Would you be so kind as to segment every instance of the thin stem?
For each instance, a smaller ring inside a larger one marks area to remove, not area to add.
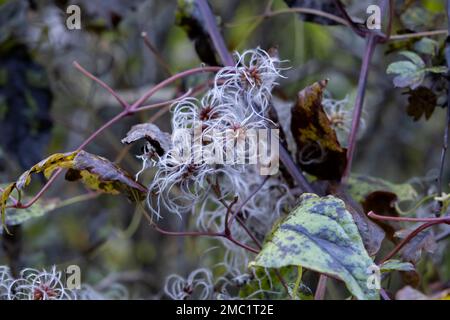
[[[201,14],[204,20],[206,27],[216,49],[223,63],[227,66],[234,66],[234,60],[226,47],[225,42],[218,29],[216,24],[215,17],[212,13],[207,0],[195,0],[198,6]]]
[[[234,212],[229,219],[226,220],[226,224],[228,228],[233,222],[236,217],[245,205],[258,193],[267,181],[268,181],[269,177],[267,175],[267,177],[263,179],[263,180],[249,195],[245,200],[241,202],[239,206]]]
[[[56,179],[62,171],[62,169],[57,169],[53,175],[47,182],[40,190],[36,195],[25,204],[20,203],[16,203],[16,205],[14,205],[14,208],[23,209],[25,209],[31,206],[46,192]]]
[[[328,277],[324,274],[320,274],[320,275],[314,298],[316,300],[323,300],[325,296],[326,290],[327,281]]]
[[[93,133],[77,148],[78,151],[84,148],[106,129],[126,116],[131,115],[139,110],[135,110],[140,106],[150,97],[159,90],[173,82],[187,76],[198,73],[205,72],[215,72],[221,69],[220,67],[203,67],[199,68],[195,68],[181,72],[161,82],[145,93],[144,96],[139,99],[131,106],[127,105],[125,109],[114,117]],[[24,209],[31,206],[47,191],[62,171],[62,169],[57,169],[53,175],[35,196],[25,204],[23,204],[17,201],[13,206],[15,208]],[[118,101],[123,100],[107,85],[82,67],[75,61],[73,65],[85,75],[98,83],[112,94]]]
[[[438,180],[438,195],[440,196],[442,193],[442,180],[446,155],[447,150],[448,146],[450,122],[450,70],[447,73],[447,107],[446,126],[444,132],[443,143],[442,147],[440,164]],[[448,36],[447,38],[445,50],[445,55],[447,67],[450,67],[450,39]],[[449,35],[450,33],[450,1],[447,1],[447,24]],[[439,208],[442,204],[441,202]]]
[[[296,182],[298,186],[302,189],[303,192],[314,193],[314,190],[308,181],[295,163],[290,155],[283,145],[280,142],[279,151],[280,161],[283,163],[289,173],[293,178]]]
[[[141,35],[144,40],[144,43],[146,46],[151,52],[155,57],[158,62],[163,68],[168,75],[170,76],[173,74],[169,65],[164,59],[158,51],[153,45],[150,40],[146,32],[142,32]]]
[[[74,67],[82,73],[87,77],[91,79],[107,90],[122,106],[125,110],[129,108],[129,104],[121,97],[108,85],[104,82],[85,69],[76,61],[73,62]]]
[[[235,244],[253,253],[257,254],[261,251],[260,250],[253,248],[247,245],[236,240],[230,236],[229,235],[226,239]]]
[[[447,35],[448,31],[445,29],[438,29],[440,30],[425,31],[423,32],[409,33],[397,35],[391,35],[389,40],[392,41],[406,40],[412,38],[425,37],[443,35]]]
[[[149,98],[158,91],[164,87],[184,77],[198,73],[215,72],[219,71],[222,67],[214,66],[208,67],[200,67],[191,69],[181,72],[166,79],[150,89],[140,98],[134,103],[129,108],[130,112],[132,112],[146,102],[148,98]]]
[[[347,20],[335,15],[322,11],[310,8],[305,8],[297,7],[295,8],[291,8],[283,9],[275,11],[267,12],[262,16],[266,18],[284,14],[301,13],[314,15],[323,17],[336,22],[343,25],[348,26],[350,26],[350,24]]]
[[[377,214],[372,211],[370,211],[367,215],[371,218],[373,219],[385,221],[409,222],[441,222],[443,223],[450,222],[450,217],[432,218],[420,218],[400,217],[385,216],[379,215]]]
[[[438,224],[445,223],[449,224],[450,223],[448,220],[447,222],[440,220],[442,221],[434,221],[426,223],[420,226],[413,231],[395,247],[388,255],[381,260],[380,264],[384,263],[385,262],[393,257],[408,243],[421,232],[427,229],[428,228]]]
[[[352,120],[351,129],[349,137],[347,153],[347,165],[343,177],[344,183],[349,176],[351,169],[355,148],[356,140],[361,118],[366,87],[369,69],[370,62],[374,52],[377,42],[377,37],[374,33],[370,33],[367,39],[366,45],[361,68],[353,113]]]
[[[191,95],[193,92],[192,88],[191,90],[190,88],[187,92],[180,96],[174,99],[148,105],[144,106],[132,111],[132,113],[133,113],[150,110],[154,109],[168,105],[175,103],[187,97],[191,96]]]
[[[346,25],[350,27],[354,32],[356,34],[361,37],[365,37],[367,33],[367,30],[362,30],[352,19],[348,14],[340,0],[333,0],[336,5],[340,13],[344,16],[344,20],[346,21]]]

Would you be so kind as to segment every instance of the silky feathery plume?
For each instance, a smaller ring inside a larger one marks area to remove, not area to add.
[[[351,129],[352,118],[353,110],[348,97],[347,95],[344,99],[340,100],[333,99],[330,97],[323,97],[322,104],[327,115],[330,120],[332,128],[334,129],[337,135],[339,142],[344,146],[348,145],[347,144],[348,135]],[[366,123],[364,119],[364,113],[361,118],[360,127],[358,131],[358,137],[361,137],[366,127]]]
[[[271,97],[271,91],[276,84],[276,79],[281,77],[280,61],[263,50],[258,49],[245,51],[242,55],[237,54],[236,66],[224,68],[216,74],[213,88],[206,93],[200,100],[193,98],[186,98],[172,105],[172,141],[173,148],[160,157],[150,159],[148,152],[139,157],[143,160],[143,168],[138,174],[149,167],[155,167],[156,173],[149,187],[148,203],[152,214],[158,218],[163,207],[179,216],[193,210],[195,206],[207,196],[211,189],[211,181],[218,179],[217,183],[223,186],[222,195],[225,198],[241,189],[247,182],[240,177],[249,167],[242,164],[257,164],[250,152],[237,146],[244,146],[249,136],[256,142],[255,130],[270,128],[267,111]],[[264,141],[258,141],[258,147],[267,150],[271,147]],[[232,149],[232,157],[228,155]]]
[[[212,275],[210,270],[203,268],[192,271],[186,279],[176,274],[171,275],[167,277],[165,285],[164,290],[167,296],[174,300],[184,300],[190,298],[195,298],[200,300],[204,300],[211,299],[214,292],[214,287],[212,281]]]
[[[23,269],[20,273],[20,277],[9,284],[8,291],[8,300],[69,300],[76,299],[76,293],[72,290],[68,289],[65,287],[61,278],[63,274],[59,271],[55,271],[57,267],[53,266],[50,271],[43,270],[43,271],[29,268]]]

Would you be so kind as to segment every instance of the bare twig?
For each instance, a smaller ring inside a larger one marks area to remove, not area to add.
[[[326,291],[326,287],[328,278],[325,274],[320,274],[320,275],[317,287],[315,292],[314,299],[317,300],[323,300],[325,296]]]
[[[446,125],[444,131],[443,142],[440,161],[439,174],[437,182],[438,186],[438,195],[442,195],[442,180],[444,169],[446,154],[448,147],[449,138],[450,118],[450,71],[447,71],[447,96]],[[447,37],[445,52],[445,56],[448,68],[450,68],[450,36]],[[447,1],[447,17],[448,31],[450,35],[450,1]],[[442,201],[439,204],[439,209],[442,205]],[[441,210],[436,210],[439,212]]]
[[[216,49],[222,61],[226,66],[230,66],[234,65],[234,61],[226,46],[224,41],[216,24],[214,15],[212,13],[207,0],[195,0],[198,5],[201,13],[204,19],[206,27]]]
[[[158,50],[154,47],[149,38],[146,32],[142,32],[141,35],[144,39],[144,43],[146,46],[151,52],[155,57],[158,63],[162,66],[165,71],[169,76],[173,75],[173,74],[170,67],[163,57],[161,55]]]
[[[355,149],[356,140],[361,118],[366,87],[369,69],[370,62],[374,52],[377,42],[377,35],[370,33],[368,36],[367,40],[360,73],[354,107],[353,112],[351,128],[348,144],[347,155],[348,162],[344,173],[343,177],[344,183],[348,177],[350,173],[354,155]]]

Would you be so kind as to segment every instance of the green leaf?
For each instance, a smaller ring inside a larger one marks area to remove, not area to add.
[[[300,266],[336,277],[344,281],[351,293],[359,299],[379,299],[379,294],[377,290],[368,288],[367,283],[370,268],[374,263],[364,248],[361,237],[351,215],[347,210],[343,201],[332,196],[320,197],[314,194],[303,194],[300,199],[300,203],[278,227],[271,237],[267,239],[261,251],[250,265],[271,268],[279,268],[287,266]]]
[[[31,219],[40,217],[51,211],[56,208],[58,201],[54,200],[41,200],[30,207],[22,209],[16,209],[12,208],[6,209],[5,222],[6,225],[9,226],[19,225]],[[0,227],[0,234],[2,233],[2,229]]]
[[[434,67],[430,67],[425,69],[426,71],[434,73],[447,73],[448,70],[447,67],[443,66],[436,66]]]
[[[427,67],[421,57],[415,53],[411,51],[403,51],[399,53],[409,59],[409,61],[407,60],[395,62],[390,64],[386,70],[387,74],[398,74],[393,80],[395,86],[403,88],[410,87],[411,89],[415,89],[421,85],[425,78],[427,72],[436,73],[447,73],[447,68],[443,66]]]
[[[284,267],[278,270],[259,267],[255,267],[251,268],[253,276],[251,280],[242,287],[240,288],[239,295],[241,298],[250,299],[291,299],[294,295],[293,289],[294,290],[298,274],[298,267],[288,266],[290,267]],[[306,300],[313,300],[312,290],[302,283],[300,283],[295,294],[295,299]],[[286,289],[280,281],[281,276],[289,290],[289,297],[286,293]]]
[[[414,44],[414,48],[417,52],[428,55],[433,56],[435,56],[438,51],[439,47],[439,46],[438,42],[432,39],[428,38],[422,38],[422,39],[418,41]]]
[[[380,270],[381,272],[400,271],[415,271],[415,268],[413,264],[408,262],[403,262],[399,260],[393,259],[385,261],[381,266],[380,264]]]
[[[348,185],[348,191],[354,200],[363,203],[368,195],[375,192],[381,191],[385,192],[389,192],[395,194],[398,202],[409,201],[414,200],[417,196],[417,192],[409,183],[397,184],[393,183],[379,178],[357,174],[352,174],[348,180],[347,187]]]

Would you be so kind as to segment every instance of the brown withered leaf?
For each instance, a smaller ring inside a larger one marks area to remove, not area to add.
[[[130,144],[142,139],[145,139],[154,149],[159,156],[164,155],[167,151],[171,149],[172,143],[170,134],[162,131],[155,125],[151,123],[144,123],[135,125],[130,129],[125,138],[120,141],[123,143]]]
[[[423,115],[427,121],[431,116],[437,104],[437,96],[433,91],[426,87],[421,86],[416,89],[407,91],[408,99],[407,114],[412,117],[414,121],[418,121]]]
[[[76,181],[81,179],[85,185],[91,189],[107,193],[114,194],[124,193],[132,200],[139,201],[145,199],[146,193],[146,188],[138,182],[133,179],[128,173],[115,164],[104,158],[84,151],[79,151],[73,160],[72,167],[66,172],[66,180],[71,181]]]
[[[298,93],[296,104],[292,108],[291,130],[298,148],[298,159],[302,169],[322,180],[340,180],[345,168],[347,162],[346,151],[339,143],[335,132],[331,125],[331,123],[322,106],[322,100],[323,92],[327,84],[328,80],[322,80],[307,87]]]

